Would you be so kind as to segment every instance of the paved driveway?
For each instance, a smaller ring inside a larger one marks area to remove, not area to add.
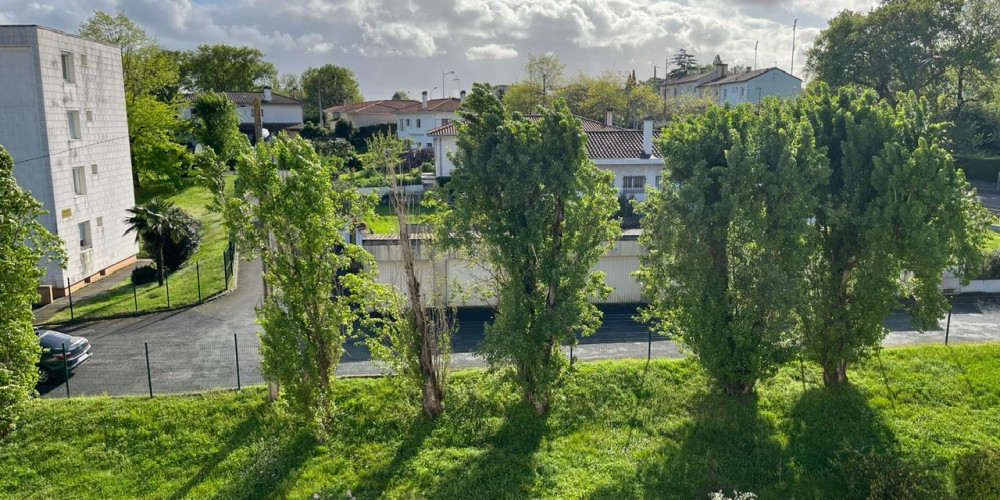
[[[195,307],[141,317],[94,322],[65,327],[60,330],[90,338],[94,356],[73,373],[69,381],[71,394],[147,394],[148,390],[145,349],[148,344],[152,386],[155,393],[196,391],[264,382],[259,372],[258,341],[254,310],[262,294],[259,262],[242,262],[239,271],[239,285],[235,291],[214,301]],[[681,355],[674,342],[655,336],[649,345],[649,328],[631,319],[636,310],[634,306],[604,306],[604,323],[596,335],[583,339],[574,349],[574,355],[583,360],[645,358],[649,349],[653,357],[676,357]],[[1000,339],[1000,298],[994,296],[962,297],[953,298],[950,342],[970,342]],[[472,354],[483,335],[483,323],[492,317],[488,309],[468,309],[459,313],[460,331],[453,337],[452,367],[483,366],[482,360]],[[891,331],[884,343],[888,345],[944,343],[944,330],[918,334],[910,325],[908,315],[900,312],[889,317],[885,324]],[[350,346],[344,354],[338,373],[345,375],[377,374],[364,347]],[[65,386],[60,384],[39,388],[51,397],[65,397]],[[239,381],[236,368],[238,347]]]

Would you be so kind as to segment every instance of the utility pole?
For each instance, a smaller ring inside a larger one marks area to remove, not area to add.
[[[758,49],[759,41],[756,41],[755,44],[755,50],[754,48],[755,53],[754,60],[753,69],[756,70],[758,53]],[[793,52],[794,54],[794,50],[793,48]]]
[[[322,100],[321,87],[319,78],[317,78],[317,92],[318,104],[319,108],[320,120],[319,118],[321,129],[324,124],[324,113],[322,105]]]
[[[445,98],[445,76],[450,74],[454,74],[455,72],[453,69],[452,71],[442,72],[442,83],[441,87],[442,93],[442,99]]]
[[[794,77],[794,71],[795,49],[795,42],[797,27],[797,17],[793,23],[793,30],[792,51],[790,72]]]

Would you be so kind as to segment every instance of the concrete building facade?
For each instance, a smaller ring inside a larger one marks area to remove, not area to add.
[[[54,263],[48,263],[41,286],[43,295],[62,296],[68,287],[78,288],[134,261],[138,250],[134,235],[125,235],[127,209],[135,206],[120,48],[59,31],[35,25],[0,25],[0,133],[0,142],[13,157],[15,179],[38,200],[48,212],[40,218],[41,224],[64,241],[67,257],[65,270]]]

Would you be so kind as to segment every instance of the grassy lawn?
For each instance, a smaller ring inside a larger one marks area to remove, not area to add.
[[[983,250],[989,253],[1000,249],[1000,232],[989,230],[983,244]]]
[[[202,298],[225,289],[225,278],[223,264],[223,253],[228,243],[228,235],[219,214],[209,211],[208,206],[212,199],[211,193],[203,187],[193,186],[176,191],[168,187],[155,186],[148,188],[140,188],[136,193],[136,204],[144,204],[157,195],[174,202],[181,208],[202,222],[202,240],[194,255],[179,269],[168,276],[171,308],[198,302],[198,275],[200,270]],[[116,314],[136,312],[136,303],[139,311],[151,311],[167,308],[166,287],[157,286],[156,282],[139,286],[134,297],[131,281],[126,278],[123,282],[104,292],[80,301],[74,300],[74,312],[76,319],[92,319]],[[51,322],[66,321],[70,320],[70,312],[67,308],[52,318]],[[232,189],[236,176],[228,176],[227,189]]]
[[[737,397],[718,394],[691,360],[642,362],[638,361],[582,363],[559,391],[548,417],[536,419],[501,375],[478,371],[455,372],[449,380],[445,414],[437,421],[421,419],[416,391],[399,387],[394,379],[351,379],[338,382],[336,433],[323,443],[315,442],[275,406],[264,403],[264,389],[154,398],[89,398],[32,401],[21,426],[0,447],[0,496],[15,498],[312,498],[344,498],[348,489],[359,499],[376,498],[707,498],[708,491],[753,491],[761,498],[863,498],[872,474],[895,476],[900,463],[926,470],[925,482],[939,489],[924,498],[954,498],[952,471],[956,456],[985,444],[1000,445],[1000,343],[949,347],[939,346],[883,350],[881,357],[854,368],[851,385],[836,391],[822,388],[816,367],[807,368],[804,384],[795,365],[758,387],[758,395]]]
[[[379,203],[375,208],[375,214],[364,222],[372,233],[381,234],[389,234],[398,233],[399,229],[398,219],[391,205]],[[424,224],[429,222],[429,217],[433,212],[429,209],[419,204],[415,204],[411,206],[406,218],[408,224]]]

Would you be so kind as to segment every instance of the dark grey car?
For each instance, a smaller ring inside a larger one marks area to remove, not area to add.
[[[35,332],[42,347],[42,352],[38,367],[40,385],[49,382],[56,376],[61,376],[74,369],[91,357],[90,351],[91,347],[90,342],[85,338],[50,330],[36,330]]]

